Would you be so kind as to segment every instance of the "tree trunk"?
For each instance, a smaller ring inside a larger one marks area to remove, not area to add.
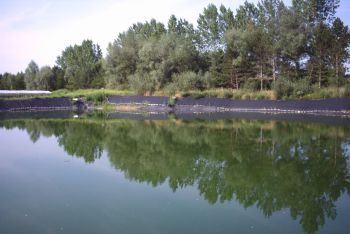
[[[233,83],[234,69],[234,67],[232,67],[230,77],[230,84],[231,88],[234,86]]]
[[[276,81],[276,70],[275,57],[273,57],[272,60],[272,69],[273,81]]]
[[[336,57],[336,62],[335,66],[336,72],[336,84],[338,88],[339,86],[339,59],[337,54]]]
[[[309,81],[310,83],[313,82],[312,76],[314,67],[312,64],[311,67],[309,75]]]
[[[238,76],[236,72],[235,73],[235,78],[236,88],[238,91],[239,87]]]
[[[320,66],[319,69],[319,88],[321,88],[322,74],[322,63],[320,63],[319,66]]]
[[[263,66],[261,62],[260,67],[260,89],[262,92],[263,88]]]
[[[295,63],[295,75],[298,79],[299,77],[300,65],[299,61],[296,60]]]

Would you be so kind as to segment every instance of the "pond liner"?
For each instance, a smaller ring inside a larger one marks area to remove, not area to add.
[[[187,112],[191,113],[200,112],[213,112],[217,111],[232,112],[230,111],[239,112],[272,112],[276,113],[280,112],[295,113],[335,113],[350,114],[350,99],[343,98],[316,100],[237,100],[220,98],[208,97],[199,98],[189,97],[178,98],[175,104],[172,111],[179,112]],[[129,104],[150,105],[155,107],[154,110],[158,107],[163,107],[168,105],[169,97],[163,96],[109,96],[108,101],[113,104]]]
[[[71,110],[64,109],[66,110],[46,110],[26,111],[4,111],[0,112],[0,120],[17,119],[67,119],[72,118],[74,114],[77,114]]]
[[[0,100],[0,111],[14,111],[35,110],[51,110],[56,109],[54,110],[65,109],[72,109],[73,105],[69,98],[36,98],[34,99],[10,100]]]
[[[337,99],[311,100],[238,100],[215,98],[209,97],[201,98],[197,99],[192,97],[185,97],[180,99],[176,103],[176,107],[184,107],[188,106],[197,107],[203,106],[208,107],[214,107],[224,111],[237,111],[280,112],[350,112],[350,99],[341,98]]]

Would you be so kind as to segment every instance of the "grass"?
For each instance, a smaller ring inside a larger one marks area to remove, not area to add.
[[[337,98],[345,98],[349,97],[349,96],[345,87],[335,88],[337,87],[326,87],[328,88],[324,88],[318,89],[320,88],[314,88],[313,92],[304,96],[302,99],[318,99]],[[294,98],[292,97],[291,97],[292,99]]]
[[[272,90],[255,91],[251,91],[243,89],[238,90],[234,89],[211,89],[202,91],[196,90],[184,92],[180,92],[175,95],[179,97],[184,97],[189,96],[197,98],[206,97],[210,97],[225,98],[241,100],[277,100],[275,92]],[[291,95],[291,96],[280,98],[283,100],[313,100],[318,99],[341,98],[350,98],[350,87],[339,87],[341,88],[333,87],[326,87],[321,89],[317,88],[313,88],[311,92],[307,94],[298,96]]]
[[[181,92],[176,95],[182,97],[191,96],[197,98],[206,97],[210,97],[225,98],[243,100],[274,100],[275,98],[273,91],[268,90],[260,91],[251,91],[240,89],[242,90],[230,89],[207,89],[209,90],[199,91],[200,90],[193,91]]]
[[[38,98],[61,98],[65,97],[74,98],[89,98],[94,99],[93,97],[101,96],[122,95],[134,95],[135,93],[129,90],[104,89],[85,89],[73,90],[62,89],[54,91],[53,91],[51,95],[44,95],[22,96],[18,96],[12,97],[8,96],[0,97],[0,98],[14,100]]]
[[[99,95],[109,96],[114,95],[134,95],[134,92],[127,90],[104,89],[84,89],[74,90],[60,89],[62,90],[57,90],[52,92],[52,93],[49,97],[55,98],[62,97],[72,97],[70,98],[79,97],[86,97],[96,95],[96,96]]]
[[[219,88],[215,89],[209,89],[201,91],[199,90],[193,90],[181,92],[176,92],[175,97],[184,97],[189,96],[197,98],[206,97],[210,97],[225,98],[241,100],[276,100],[276,96],[273,90],[253,91],[242,89],[237,90],[235,89],[230,89]],[[11,97],[0,97],[0,99],[17,99],[40,98],[61,98],[63,97],[76,98],[80,97],[99,105],[104,105],[107,96],[118,95],[135,95],[135,92],[128,90],[102,89],[86,89],[72,90],[62,89],[51,92],[53,93],[48,96],[33,96]],[[296,96],[292,95],[287,97],[282,97],[282,99],[295,100],[308,100],[315,99],[338,98],[350,98],[350,87],[344,87],[339,88],[333,87],[328,87],[326,88],[313,88],[311,93],[300,96]],[[154,93],[153,96],[167,96],[172,97],[172,95],[165,90],[159,90]],[[169,104],[173,104],[171,100],[169,98]]]

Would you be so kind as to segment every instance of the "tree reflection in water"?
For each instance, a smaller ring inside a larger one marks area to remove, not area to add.
[[[186,186],[196,186],[203,197],[210,203],[230,201],[234,198],[245,207],[256,205],[267,217],[284,208],[288,208],[293,219],[299,219],[304,231],[311,233],[316,232],[325,222],[326,218],[335,219],[337,214],[335,203],[344,192],[350,194],[349,153],[350,147],[350,128],[313,124],[243,120],[219,121],[196,121],[188,122],[171,120],[167,121],[91,120],[30,120],[6,120],[0,122],[1,127],[23,129],[27,131],[32,141],[36,142],[40,136],[56,136],[59,143],[69,155],[83,158],[87,162],[92,163],[106,151],[113,166],[117,169],[123,171],[128,179],[157,186],[167,182],[173,191]]]

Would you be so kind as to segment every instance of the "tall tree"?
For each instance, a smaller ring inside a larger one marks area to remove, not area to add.
[[[32,90],[37,89],[36,76],[39,71],[39,68],[37,64],[32,60],[28,65],[25,71],[24,81],[26,86],[27,91],[28,90]]]
[[[248,57],[255,65],[257,73],[257,76],[260,81],[260,90],[263,90],[263,82],[266,77],[265,72],[266,66],[270,57],[272,49],[269,36],[266,31],[265,31],[260,27],[254,26],[249,27],[245,38],[247,45],[247,51]]]
[[[178,31],[177,27],[178,21],[175,15],[171,15],[168,21],[168,33],[177,33]]]
[[[305,59],[307,55],[307,31],[306,26],[303,21],[302,16],[293,8],[285,8],[281,14],[280,23],[280,36],[279,45],[278,45],[281,50],[281,70],[280,68],[281,75],[287,78],[302,78],[301,64]]]
[[[64,77],[64,70],[56,65],[52,69],[52,71],[54,75],[55,85],[54,89],[61,89],[65,88],[66,84]]]
[[[65,72],[65,78],[67,81],[68,87],[76,89],[79,88],[86,88],[97,87],[101,86],[102,74],[103,71],[101,61],[102,57],[102,53],[100,48],[98,44],[94,44],[91,40],[84,40],[81,45],[76,45],[67,47],[57,59],[57,63]]]
[[[350,34],[350,32],[348,26],[345,26],[341,19],[338,18],[337,17],[333,23],[331,30],[333,37],[331,49],[331,60],[333,67],[335,70],[336,85],[339,86],[339,78],[341,70],[345,71],[344,70],[344,63],[348,61],[349,59]]]
[[[313,25],[315,25],[323,21],[324,22],[330,23],[333,21],[336,11],[339,6],[340,0],[293,0],[292,2],[294,9],[296,9],[303,16],[305,20]]]
[[[128,76],[129,76],[135,73],[136,69],[139,59],[138,53],[140,45],[138,39],[137,41],[137,36],[133,30],[129,30],[126,32],[121,33],[118,37],[113,43],[108,45],[107,51],[107,55],[105,59],[106,79],[106,83],[108,87],[119,87],[124,88],[128,86]]]
[[[137,35],[143,38],[144,39],[154,38],[158,38],[165,33],[166,33],[166,30],[164,24],[160,22],[157,22],[154,18],[153,20],[152,18],[150,22],[146,21],[145,23],[139,23],[133,24],[133,26],[129,28],[129,31],[132,31]]]
[[[219,15],[217,8],[214,4],[209,4],[205,9],[204,7],[203,13],[199,15],[199,17],[197,21],[198,26],[197,26],[200,42],[200,49],[206,52],[219,51],[217,50],[222,49],[222,45],[220,39]]]
[[[267,42],[270,44],[271,50],[270,49],[271,54],[269,55],[270,59],[271,69],[272,76],[274,81],[276,80],[276,76],[278,73],[277,69],[280,56],[280,49],[281,51],[280,44],[281,35],[280,28],[280,20],[282,13],[285,8],[284,3],[280,0],[263,0],[258,3],[259,21],[259,26],[262,27],[267,34],[269,39]]]
[[[36,78],[37,88],[41,90],[53,90],[55,87],[56,83],[54,74],[52,70],[49,66],[45,66],[41,68],[40,68],[39,72],[36,74]]]
[[[243,5],[239,6],[239,7],[236,12],[235,19],[235,28],[239,29],[243,29],[247,28],[248,25],[254,24],[257,22],[258,16],[258,11],[257,7],[252,3],[247,2],[249,1],[245,1]]]
[[[310,60],[310,65],[311,67],[310,72],[310,76],[311,80],[316,81],[312,79],[314,74],[317,78],[319,88],[321,88],[322,84],[324,80],[324,76],[329,67],[330,63],[330,59],[332,44],[332,38],[333,40],[331,29],[325,24],[322,21],[317,27],[315,31],[314,39],[312,45],[312,56]]]
[[[251,77],[251,66],[248,64],[251,62],[248,58],[246,38],[246,31],[240,29],[234,28],[227,31],[225,35],[225,38],[227,46],[226,54],[227,60],[227,71],[229,74],[229,78],[230,86],[239,89],[241,82],[246,80],[246,78]]]

